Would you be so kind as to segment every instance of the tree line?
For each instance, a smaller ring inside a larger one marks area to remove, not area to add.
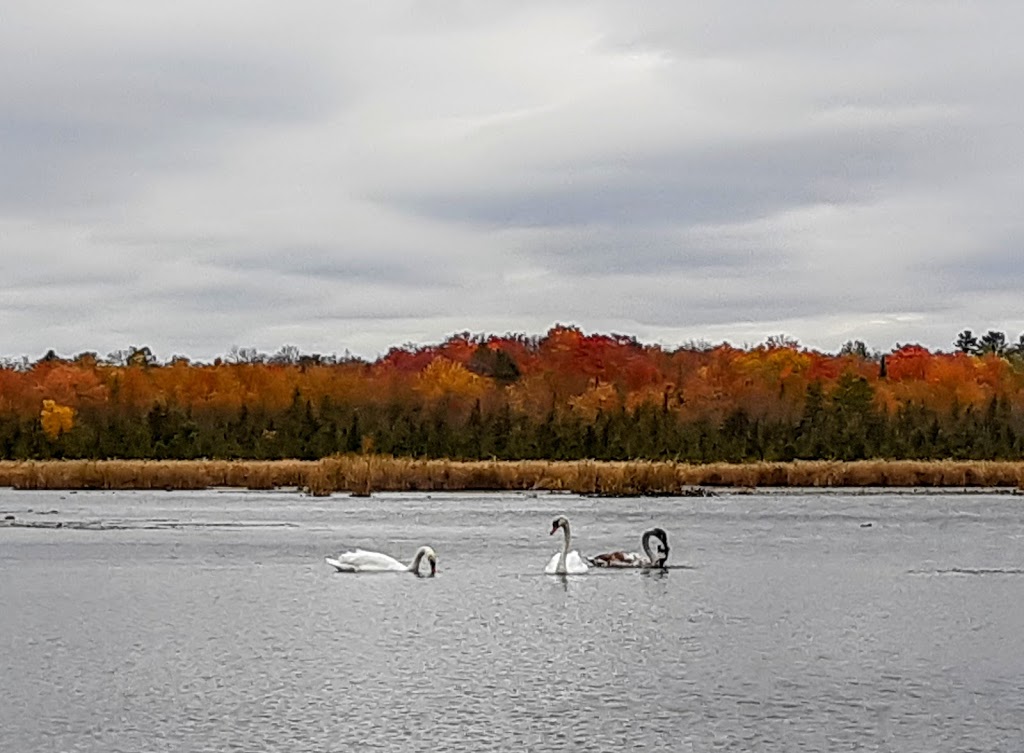
[[[1024,350],[991,332],[977,339],[965,330],[947,354],[908,344],[875,354],[854,340],[833,355],[805,349],[784,336],[750,348],[693,344],[671,350],[618,335],[586,335],[574,327],[555,327],[542,337],[455,335],[439,345],[397,348],[373,362],[346,356],[307,356],[287,347],[272,356],[238,350],[209,364],[178,357],[161,364],[147,348],[133,348],[102,360],[90,352],[66,359],[50,353],[33,363],[7,363],[0,368],[0,456],[7,459],[54,458],[293,458],[314,459],[338,453],[370,452],[415,457],[474,459],[667,459],[696,462],[813,459],[1018,459],[1024,455]]]

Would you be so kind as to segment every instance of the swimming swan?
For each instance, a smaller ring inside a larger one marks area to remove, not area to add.
[[[428,546],[422,546],[416,552],[414,558],[410,564],[406,565],[386,554],[358,549],[342,553],[336,558],[326,557],[325,561],[340,572],[412,572],[419,575],[419,569],[422,559],[426,558],[430,566],[429,578],[436,574],[436,567],[438,558],[434,550]]]
[[[549,535],[553,535],[561,527],[564,534],[564,541],[563,550],[553,556],[543,571],[548,574],[582,574],[587,572],[589,567],[577,551],[570,551],[571,537],[569,522],[563,515],[553,521],[551,530]]]
[[[598,555],[588,558],[589,563],[595,567],[616,568],[663,568],[670,552],[666,532],[660,528],[654,528],[644,532],[642,536],[642,547],[644,555],[635,552],[617,551]],[[657,555],[652,554],[649,544],[651,537],[657,537],[660,541]]]

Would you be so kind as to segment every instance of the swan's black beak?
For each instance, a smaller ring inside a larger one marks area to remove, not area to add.
[[[431,558],[429,561],[430,569],[430,577],[435,577],[437,569],[437,564],[435,559]]]

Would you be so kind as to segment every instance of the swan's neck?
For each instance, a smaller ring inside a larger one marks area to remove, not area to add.
[[[422,547],[416,551],[416,553],[411,563],[407,569],[411,572],[418,573],[422,559],[426,553],[426,549]]]
[[[642,546],[647,557],[652,566],[657,567],[663,567],[668,555],[669,550],[667,540],[652,530],[644,533],[642,539]],[[655,537],[659,543],[659,555],[654,555],[650,548],[650,541],[651,537]]]
[[[653,564],[655,559],[650,548],[650,539],[652,534],[649,530],[642,535],[642,548],[649,562]]]
[[[558,571],[565,572],[566,568],[566,562],[567,556],[570,550],[571,540],[571,535],[569,525],[567,522],[563,527],[564,541],[563,549],[559,561]]]

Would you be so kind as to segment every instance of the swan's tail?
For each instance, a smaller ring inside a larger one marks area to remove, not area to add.
[[[335,568],[340,572],[355,572],[356,568],[349,564],[340,561],[331,557],[325,557],[325,562]]]

